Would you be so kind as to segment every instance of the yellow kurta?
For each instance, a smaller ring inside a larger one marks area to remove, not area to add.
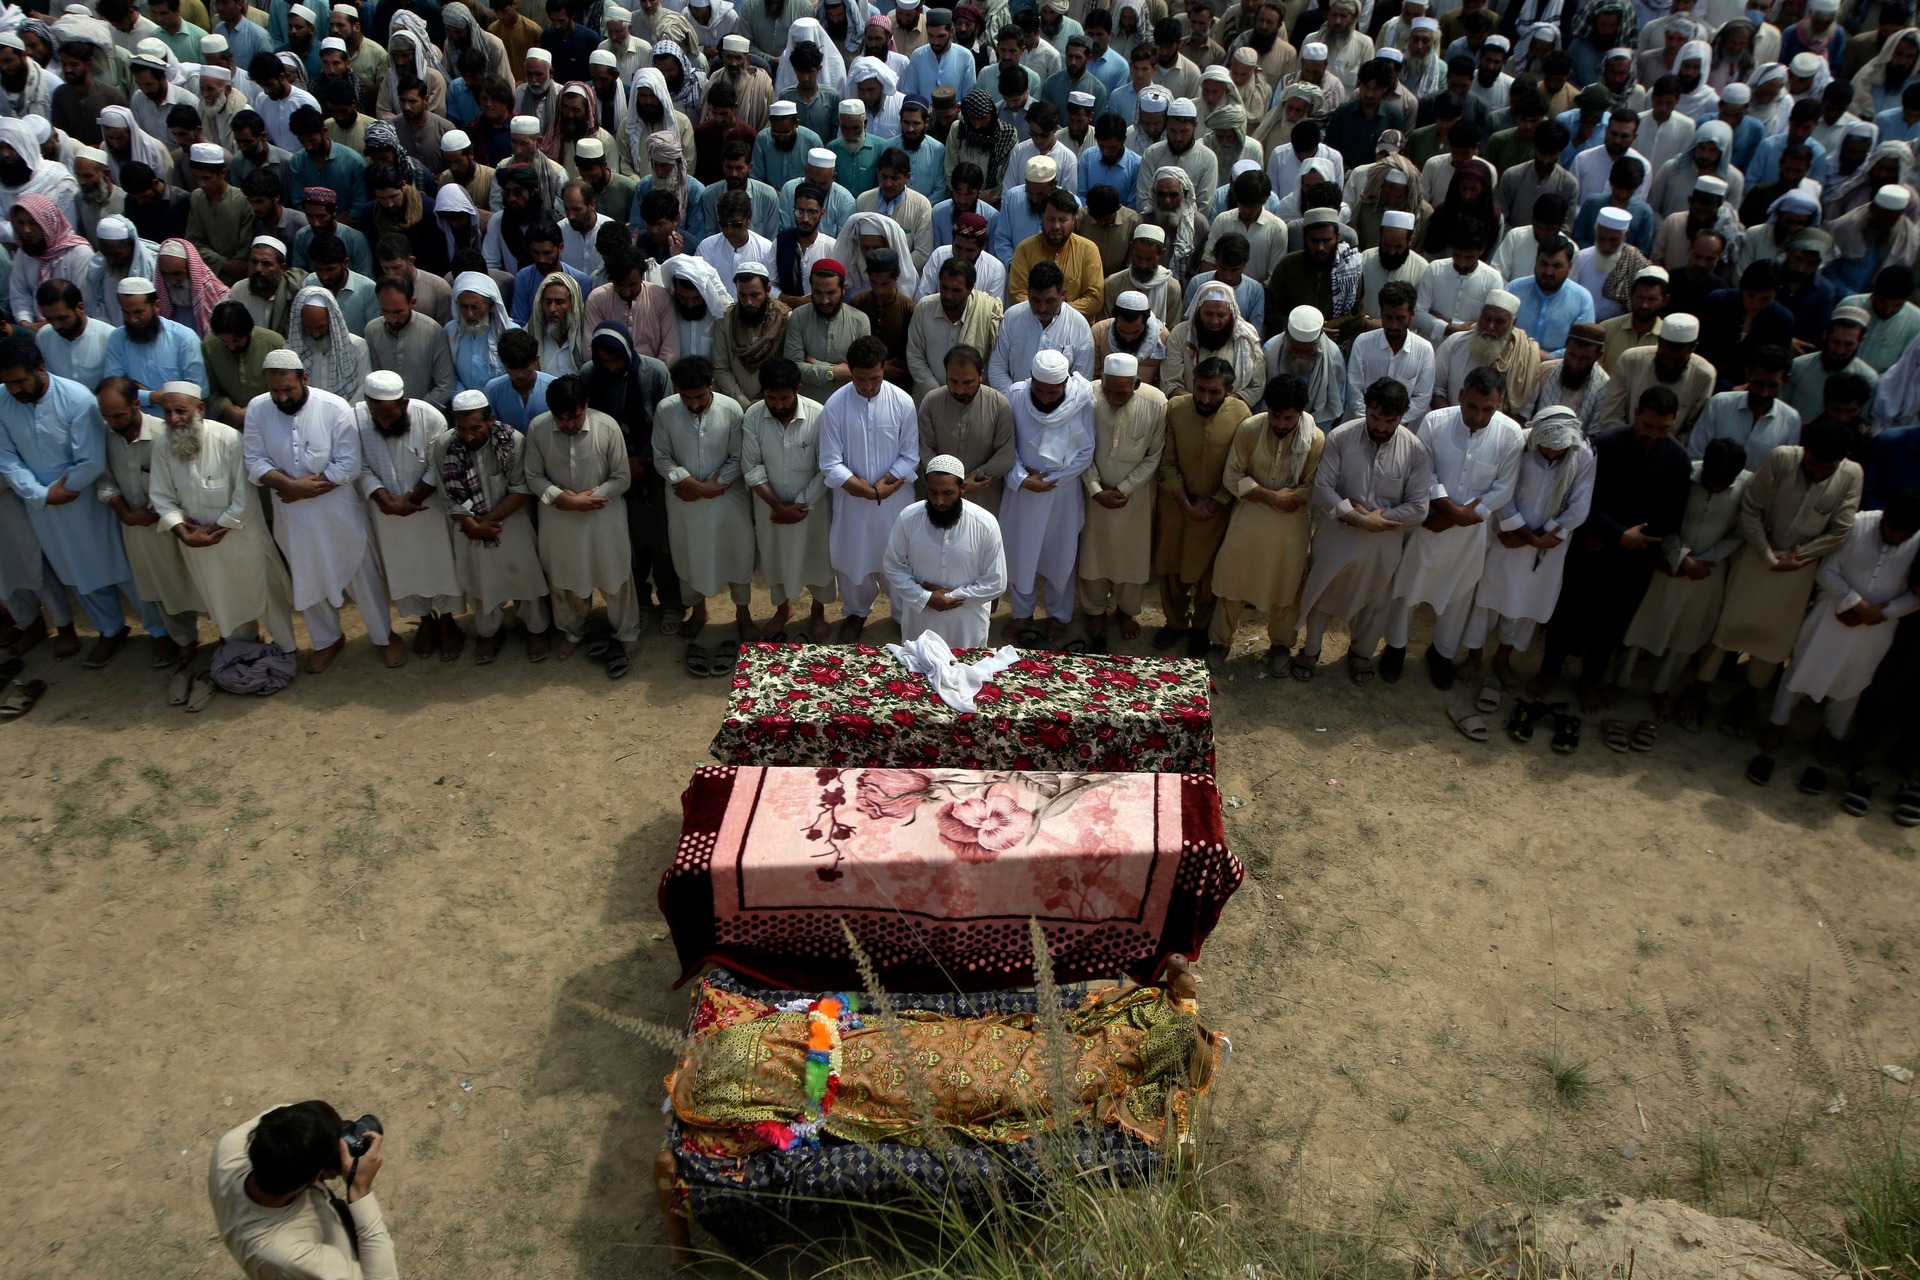
[[[1269,415],[1262,413],[1250,417],[1238,430],[1224,470],[1224,483],[1239,497],[1254,489],[1294,490],[1302,502],[1298,511],[1284,512],[1260,503],[1236,501],[1212,585],[1216,596],[1270,612],[1270,634],[1291,635],[1298,621],[1298,609],[1310,544],[1312,488],[1325,445],[1325,434],[1303,413],[1294,432],[1283,438],[1269,428]],[[1293,472],[1295,437],[1303,433],[1309,442],[1297,477]]]
[[[1830,477],[1817,483],[1810,482],[1801,468],[1803,449],[1796,445],[1773,449],[1755,472],[1742,499],[1740,522],[1746,541],[1734,558],[1713,643],[1718,648],[1774,663],[1784,662],[1791,653],[1815,584],[1817,565],[1811,563],[1793,572],[1774,572],[1771,567],[1785,553],[1816,560],[1839,549],[1852,525],[1862,492],[1863,472],[1857,463],[1845,460]]]
[[[1154,567],[1156,575],[1173,575],[1188,583],[1200,582],[1208,574],[1228,527],[1234,495],[1223,483],[1225,465],[1239,427],[1251,416],[1251,408],[1237,397],[1229,396],[1214,416],[1201,417],[1190,394],[1169,400],[1165,446],[1160,470],[1159,525]],[[1189,520],[1172,496],[1183,489],[1193,499],[1212,498],[1224,508],[1208,521]]]
[[[1092,464],[1081,474],[1087,497],[1077,571],[1081,579],[1127,584],[1148,582],[1153,578],[1152,533],[1155,492],[1151,484],[1161,465],[1166,431],[1166,397],[1157,388],[1141,385],[1123,407],[1117,409],[1096,393],[1093,409],[1095,448]],[[1108,508],[1093,497],[1107,487],[1117,489],[1130,499],[1123,507]]]

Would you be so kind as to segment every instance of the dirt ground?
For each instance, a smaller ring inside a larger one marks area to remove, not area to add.
[[[679,829],[678,795],[718,724],[725,684],[682,674],[675,643],[653,634],[629,679],[613,685],[587,660],[530,666],[517,642],[490,668],[428,660],[389,673],[360,638],[332,671],[258,703],[222,695],[199,717],[169,708],[141,641],[99,673],[35,650],[28,673],[52,682],[39,709],[0,731],[0,1063],[0,1268],[13,1277],[228,1276],[203,1189],[208,1150],[222,1132],[274,1104],[317,1096],[386,1121],[389,1162],[377,1185],[408,1277],[627,1277],[665,1272],[649,1177],[666,1059],[576,1010],[582,998],[672,1025],[685,1018],[655,887]],[[1592,722],[1577,755],[1460,737],[1416,660],[1399,686],[1354,687],[1331,665],[1311,685],[1261,678],[1250,627],[1216,698],[1220,778],[1233,843],[1251,871],[1202,960],[1204,1016],[1237,1046],[1214,1126],[1221,1187],[1240,1201],[1340,1227],[1337,1262],[1392,1272],[1420,1242],[1498,1202],[1605,1187],[1771,1218],[1818,1240],[1850,1161],[1903,1111],[1907,1093],[1877,1068],[1916,1062],[1917,846],[1889,820],[1890,786],[1863,821],[1795,792],[1796,756],[1764,792],[1741,779],[1747,744],[1670,729],[1653,754],[1612,755]]]

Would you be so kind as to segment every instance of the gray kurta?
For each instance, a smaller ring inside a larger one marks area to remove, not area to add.
[[[455,567],[461,588],[475,612],[490,613],[513,601],[535,601],[549,594],[535,541],[531,519],[524,508],[505,520],[496,546],[468,537],[455,521],[452,538]],[[508,465],[503,471],[490,444],[484,443],[476,452],[476,465],[490,510],[497,508],[510,493],[528,494],[524,470],[525,437],[515,432]],[[457,438],[450,428],[432,441],[423,480],[444,492],[442,476],[448,450]],[[465,507],[448,507],[449,518],[474,514]]]
[[[745,484],[750,490],[768,484],[780,500],[809,507],[807,518],[796,524],[775,524],[771,506],[757,498],[752,499],[755,536],[760,566],[777,606],[808,591],[818,603],[835,599],[836,587],[829,549],[830,495],[818,462],[819,424],[822,405],[801,395],[791,420],[783,426],[760,401],[746,412],[742,430],[742,462]]]
[[[844,361],[847,350],[854,340],[870,333],[870,323],[866,314],[846,305],[845,300],[831,319],[822,318],[808,302],[795,309],[789,321],[784,340],[783,355],[800,365],[803,391],[822,403],[840,384],[833,374],[833,365]],[[825,363],[809,363],[810,358]]]
[[[713,595],[725,585],[750,583],[754,566],[755,547],[750,498],[743,481],[742,450],[743,410],[732,398],[715,393],[708,411],[696,419],[677,394],[663,401],[656,412],[653,436],[654,466],[665,482],[671,550],[677,575],[701,596]],[[713,499],[682,500],[672,489],[679,481],[691,477],[728,485],[726,492]]]
[[[179,615],[203,612],[205,607],[185,563],[185,549],[169,528],[156,524],[137,526],[120,524],[136,590],[142,599],[159,604],[167,614]],[[150,508],[149,481],[153,451],[167,448],[165,423],[142,414],[138,437],[130,443],[114,430],[106,432],[108,470],[95,485],[96,497],[103,503],[118,495],[135,511]]]
[[[619,425],[608,415],[589,408],[580,431],[570,435],[559,430],[551,413],[542,413],[529,424],[524,453],[524,466],[528,491],[541,502],[539,549],[549,586],[589,600],[596,589],[611,597],[632,587],[632,555],[623,496],[631,486],[631,463]],[[553,505],[564,489],[606,500],[605,505],[594,511],[565,511]]]
[[[979,473],[988,478],[989,483],[965,496],[989,514],[998,517],[1003,478],[1012,468],[1015,458],[1015,439],[1012,412],[1005,394],[982,383],[973,401],[963,406],[943,387],[920,399],[918,413],[921,464],[943,454],[959,457],[970,478]]]

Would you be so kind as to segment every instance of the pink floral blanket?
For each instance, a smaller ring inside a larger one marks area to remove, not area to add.
[[[890,989],[899,990],[991,990],[1033,982],[1028,919],[1042,922],[1057,979],[1075,981],[1126,973],[1151,982],[1174,951],[1194,958],[1244,872],[1225,844],[1219,794],[1210,778],[1196,774],[882,768],[699,768],[683,798],[684,824],[676,859],[662,880],[659,900],[683,963],[682,982],[710,962],[779,986],[828,990],[861,985],[840,925],[849,925]]]

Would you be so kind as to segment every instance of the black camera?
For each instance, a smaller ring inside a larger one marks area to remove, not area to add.
[[[341,1127],[341,1138],[345,1143],[350,1156],[357,1159],[366,1154],[372,1143],[372,1135],[385,1133],[378,1116],[366,1114],[353,1121],[343,1121]]]

